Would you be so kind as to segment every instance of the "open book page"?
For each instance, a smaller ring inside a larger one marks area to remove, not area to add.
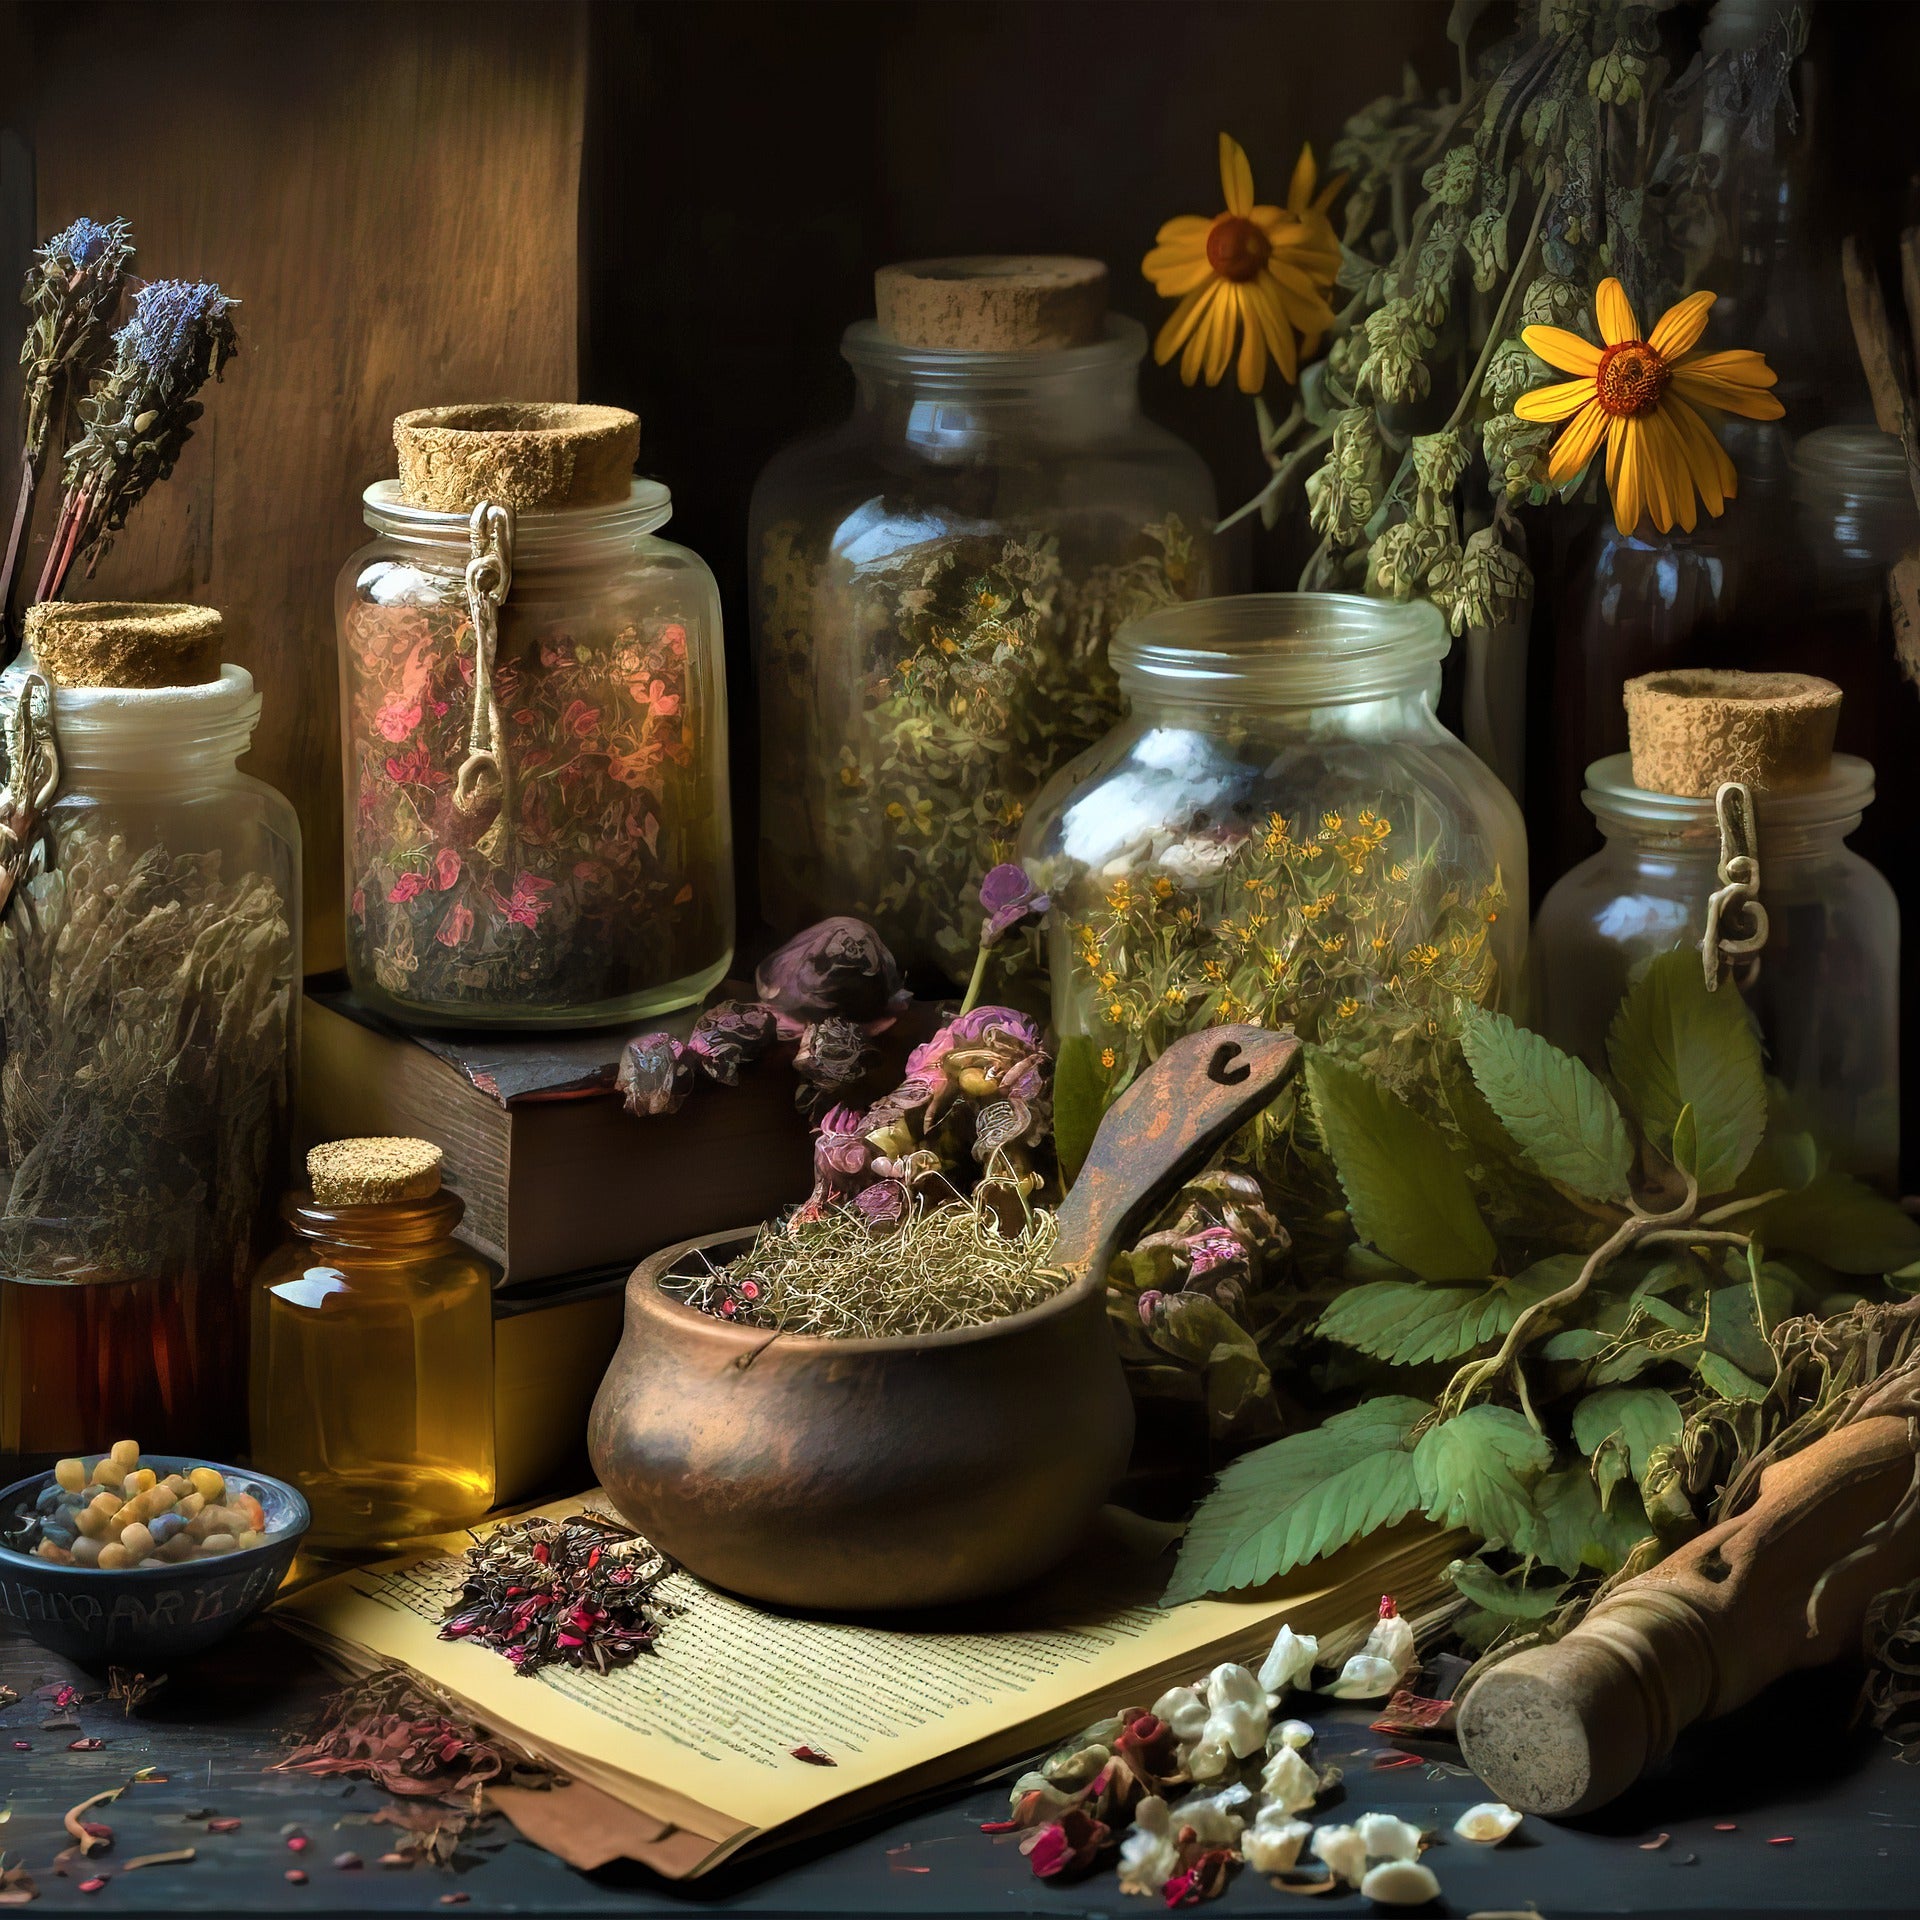
[[[1083,1556],[1058,1580],[965,1613],[837,1621],[761,1608],[674,1573],[659,1592],[686,1610],[668,1621],[654,1653],[604,1676],[556,1666],[526,1678],[490,1649],[437,1637],[469,1536],[449,1536],[406,1558],[343,1574],[284,1601],[275,1613],[296,1629],[408,1667],[469,1705],[480,1720],[574,1765],[582,1777],[641,1810],[726,1844],[785,1825],[894,1782],[898,1792],[1014,1756],[1123,1704],[1148,1704],[1167,1681],[1196,1674],[1220,1659],[1262,1652],[1284,1619],[1300,1631],[1327,1631],[1369,1617],[1382,1590],[1431,1596],[1454,1544],[1421,1527],[1402,1527],[1248,1598],[1157,1608],[1165,1562]],[[598,1493],[541,1509],[557,1516],[609,1505]],[[832,1757],[831,1768],[794,1758],[801,1745]]]

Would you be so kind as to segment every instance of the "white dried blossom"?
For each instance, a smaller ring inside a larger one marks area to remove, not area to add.
[[[1288,1690],[1306,1683],[1318,1658],[1319,1649],[1317,1637],[1297,1635],[1288,1625],[1283,1624],[1258,1672],[1258,1680],[1267,1693],[1269,1706],[1276,1706]]]
[[[1236,1663],[1223,1663],[1213,1670],[1205,1684],[1206,1719],[1188,1761],[1188,1770],[1197,1781],[1218,1778],[1236,1761],[1245,1759],[1264,1748],[1269,1716],[1265,1689],[1253,1672]]]
[[[1415,1860],[1393,1860],[1377,1865],[1367,1872],[1359,1883],[1361,1894],[1381,1906],[1398,1907],[1419,1907],[1438,1899],[1441,1887],[1430,1869]]]
[[[1289,1814],[1304,1811],[1314,1804],[1321,1790],[1321,1781],[1315,1769],[1293,1747],[1283,1747],[1267,1761],[1261,1776],[1261,1792],[1267,1802]]]
[[[1171,1826],[1174,1834],[1190,1827],[1198,1840],[1207,1845],[1226,1844],[1238,1839],[1247,1823],[1252,1800],[1251,1790],[1244,1784],[1237,1783],[1214,1793],[1192,1795],[1171,1808]]]
[[[1335,1697],[1349,1699],[1375,1699],[1391,1694],[1417,1662],[1417,1650],[1412,1630],[1397,1612],[1382,1616],[1374,1627],[1364,1648],[1347,1661],[1334,1685],[1326,1690]]]
[[[1481,1844],[1496,1845],[1508,1838],[1521,1824],[1522,1814],[1502,1802],[1478,1803],[1464,1812],[1454,1825],[1453,1831],[1460,1838]]]
[[[1187,1743],[1200,1739],[1205,1727],[1207,1718],[1207,1704],[1200,1691],[1193,1687],[1176,1686],[1163,1693],[1151,1709],[1153,1716],[1171,1729],[1177,1741]]]
[[[1365,1843],[1352,1825],[1335,1825],[1315,1828],[1310,1841],[1310,1852],[1327,1866],[1337,1879],[1358,1886],[1365,1877],[1367,1864]]]
[[[1241,844],[1237,839],[1189,837],[1173,842],[1161,850],[1155,863],[1170,876],[1190,883],[1197,883],[1218,874],[1232,861]],[[1176,1689],[1177,1692],[1187,1692],[1191,1689]]]
[[[1276,1816],[1270,1819],[1268,1810],[1263,1810],[1254,1823],[1242,1836],[1240,1847],[1242,1859],[1255,1871],[1270,1874],[1285,1872],[1296,1866],[1303,1846],[1312,1830],[1307,1822]]]
[[[1180,1858],[1169,1806],[1161,1796],[1145,1796],[1135,1808],[1132,1826],[1121,1842],[1118,1866],[1120,1891],[1131,1894],[1159,1894],[1170,1877],[1179,1869]]]
[[[1270,1753],[1286,1748],[1298,1751],[1310,1746],[1316,1737],[1314,1728],[1307,1722],[1297,1719],[1288,1719],[1278,1723],[1270,1729],[1267,1745]]]
[[[1413,1860],[1419,1856],[1422,1829],[1395,1815],[1382,1812],[1370,1812],[1360,1816],[1353,1824],[1365,1845],[1368,1858],[1375,1860]]]

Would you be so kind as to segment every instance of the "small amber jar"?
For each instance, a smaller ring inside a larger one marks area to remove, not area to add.
[[[494,1500],[492,1305],[494,1267],[452,1236],[464,1203],[439,1185],[439,1150],[425,1142],[383,1139],[336,1142],[314,1149],[307,1162],[313,1191],[289,1196],[281,1208],[292,1234],[258,1272],[253,1307],[252,1430],[255,1465],[298,1486],[314,1512],[308,1545],[338,1552],[374,1550],[470,1525]]]

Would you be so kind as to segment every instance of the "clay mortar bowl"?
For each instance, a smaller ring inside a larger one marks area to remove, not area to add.
[[[1276,1097],[1298,1063],[1293,1037],[1233,1026],[1179,1040],[1109,1110],[1065,1205],[1056,1259],[1071,1275],[1069,1286],[1032,1309],[994,1322],[933,1334],[861,1341],[783,1334],[722,1320],[681,1303],[662,1284],[745,1250],[757,1227],[686,1241],[643,1262],[628,1283],[624,1336],[592,1409],[588,1439],[595,1469],[622,1516],[702,1580],[764,1602],[826,1612],[891,1610],[949,1604],[1007,1591],[1044,1572],[1072,1547],[1126,1465],[1133,1432],[1132,1406],[1105,1311],[1107,1263],[1231,1133]]]

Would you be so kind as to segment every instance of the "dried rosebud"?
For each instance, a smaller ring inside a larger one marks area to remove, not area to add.
[[[867,1186],[854,1195],[851,1203],[854,1209],[864,1216],[869,1227],[879,1229],[895,1227],[904,1219],[908,1209],[908,1196],[906,1188],[896,1180],[884,1179]]]
[[[1178,1740],[1172,1728],[1148,1710],[1129,1713],[1125,1726],[1114,1744],[1115,1757],[1126,1764],[1133,1776],[1149,1792],[1159,1793],[1161,1787],[1180,1778],[1182,1773]]]
[[[693,1063],[685,1058],[686,1047],[670,1034],[659,1032],[638,1036],[624,1048],[616,1077],[616,1089],[622,1096],[627,1111],[639,1118],[677,1112],[685,1100],[694,1076]]]
[[[1037,889],[1023,868],[1010,862],[990,868],[980,883],[980,900],[983,916],[980,940],[983,946],[992,947],[1007,935],[1028,922],[1040,920],[1050,908],[1050,898]]]
[[[699,1018],[684,1048],[690,1064],[697,1067],[718,1083],[729,1086],[737,1084],[741,1067],[759,1059],[778,1039],[778,1020],[772,1009],[753,1002],[725,1000],[707,1009]]]
[[[785,943],[762,961],[755,975],[756,993],[791,1029],[832,1016],[867,1024],[897,1016],[909,1000],[897,962],[876,931],[866,922],[850,916],[836,916],[820,921]]]
[[[909,1056],[908,1079],[934,1088],[933,1111],[958,1093],[977,1100],[1000,1098],[1031,1100],[1044,1096],[1051,1066],[1039,1025],[1029,1016],[1007,1007],[980,1007],[957,1018]]]
[[[868,1039],[866,1031],[856,1020],[838,1017],[816,1019],[802,1031],[792,1066],[802,1083],[795,1096],[802,1111],[813,1112],[831,1103],[838,1093],[858,1083],[874,1063],[878,1053]]]
[[[870,1182],[874,1149],[866,1138],[867,1116],[843,1104],[830,1107],[818,1124],[814,1147],[815,1184],[831,1199],[850,1197]]]
[[[1113,1844],[1113,1835],[1107,1825],[1077,1807],[1065,1813],[1060,1820],[1038,1828],[1022,1846],[1034,1873],[1041,1878],[1053,1878],[1089,1870]]]

